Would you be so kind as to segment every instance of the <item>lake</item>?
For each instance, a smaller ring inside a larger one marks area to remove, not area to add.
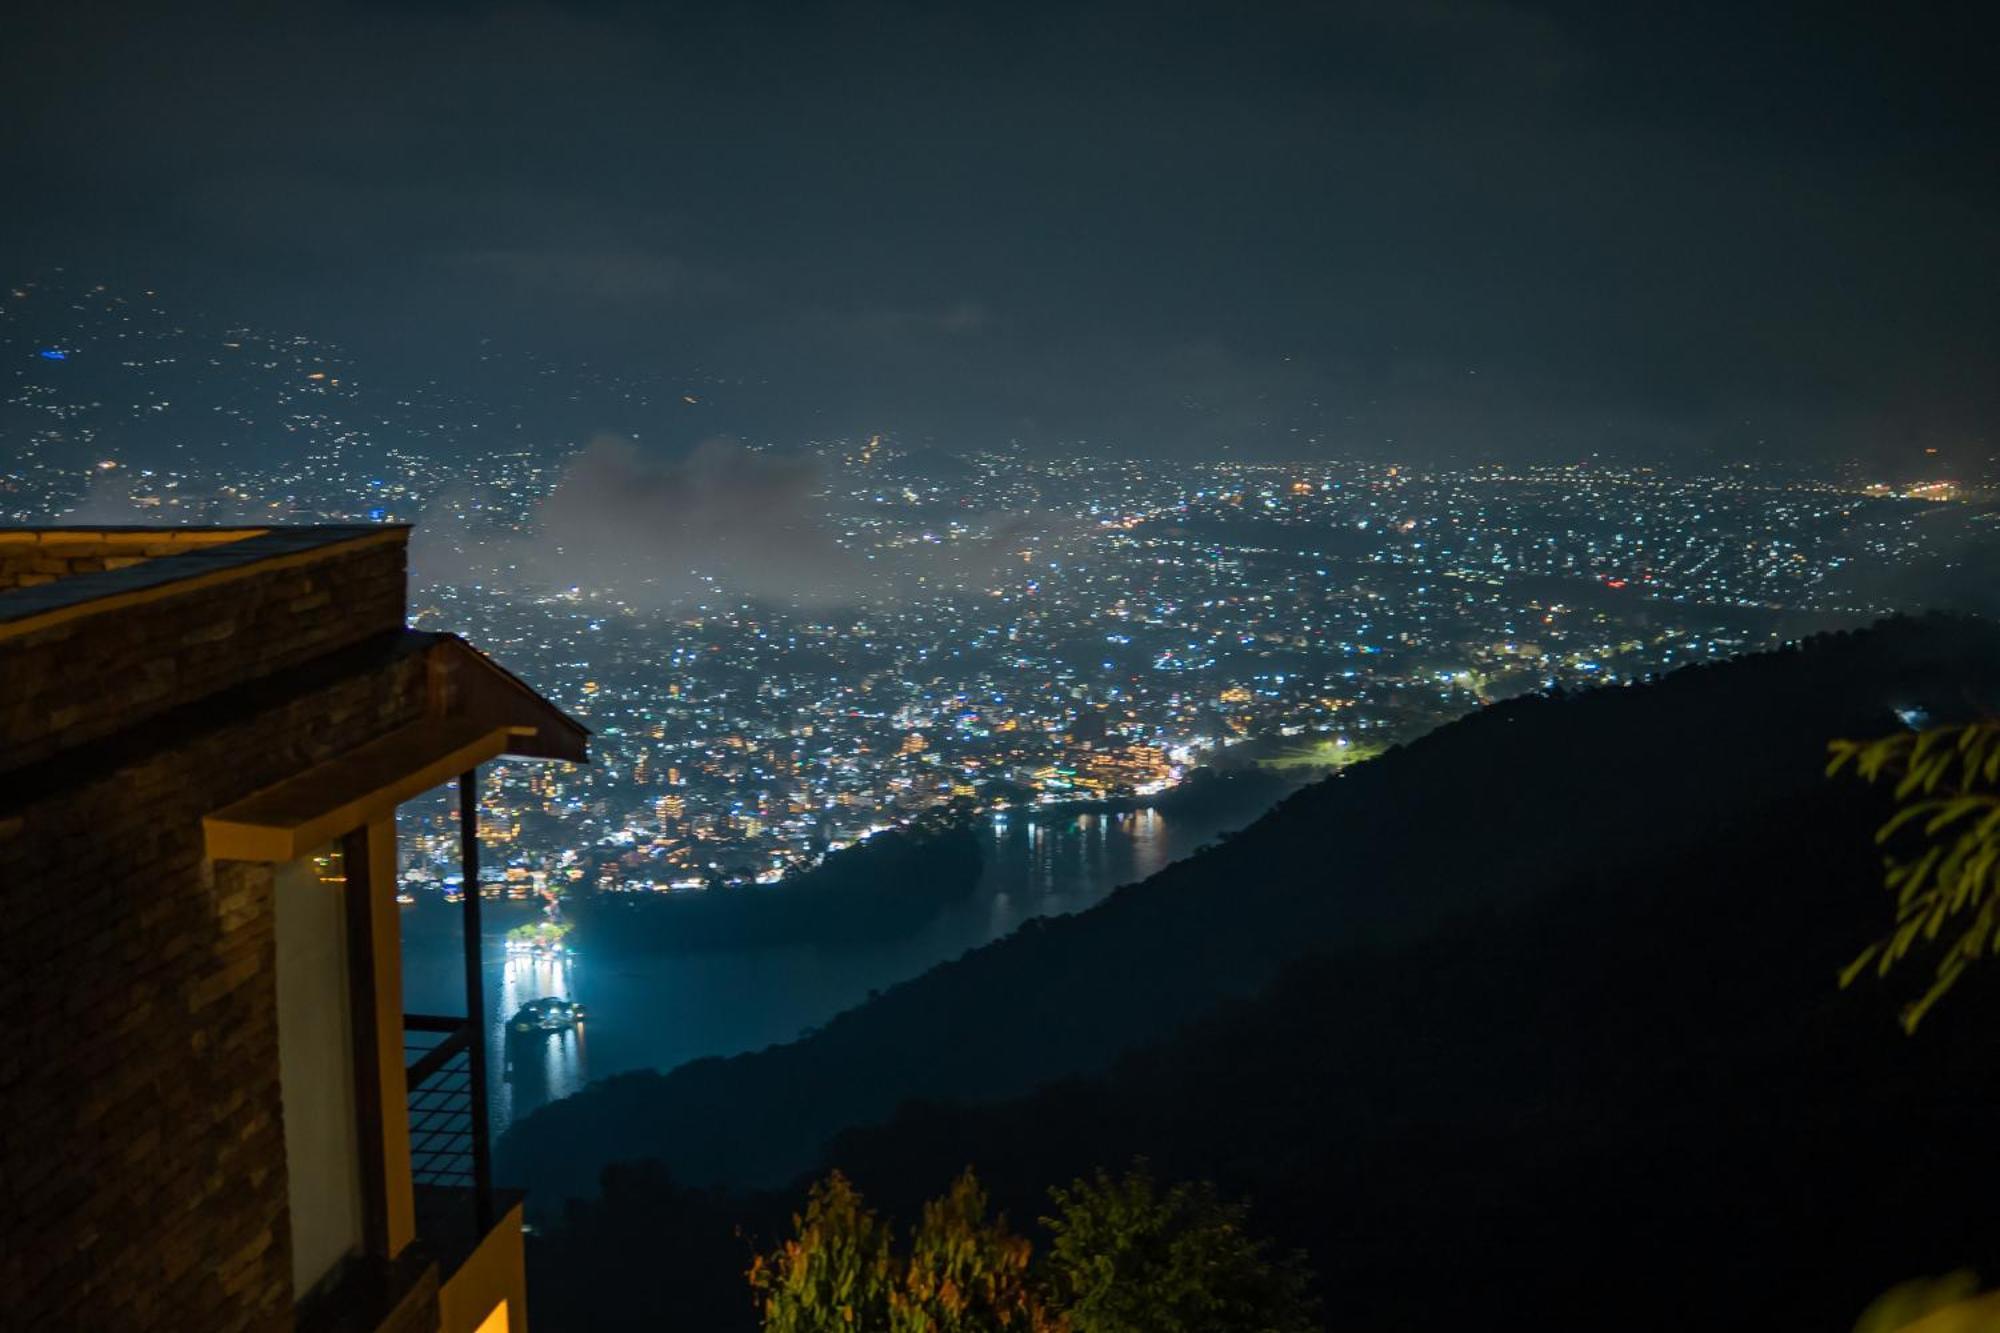
[[[666,1070],[700,1057],[741,1053],[790,1040],[884,989],[1011,932],[1026,919],[1084,911],[1120,885],[1143,879],[1223,832],[1249,823],[1255,811],[1184,808],[1052,817],[997,816],[983,829],[985,865],[976,890],[904,937],[855,944],[624,955],[596,962],[586,953],[557,962],[505,954],[504,932],[540,915],[532,902],[488,901],[481,906],[493,1134],[545,1102],[576,1092],[591,1080],[639,1068]],[[403,913],[405,1011],[448,1015],[464,1012],[460,908],[428,892]],[[587,1021],[573,1032],[508,1042],[503,1024],[522,1004],[541,995],[573,999],[587,1006]]]

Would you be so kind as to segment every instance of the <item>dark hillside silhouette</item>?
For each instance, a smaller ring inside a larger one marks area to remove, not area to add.
[[[1034,1209],[1045,1181],[1143,1153],[1168,1176],[1208,1176],[1257,1201],[1259,1225],[1312,1254],[1335,1327],[1846,1328],[1873,1297],[1902,1280],[1968,1266],[1991,1276],[2000,1260],[2000,1229],[1986,1198],[2000,1165],[1991,1125],[2000,1094],[1989,1023],[2000,982],[1979,974],[1912,1039],[1897,1027],[1895,998],[1881,988],[1835,989],[1838,965],[1879,927],[1882,894],[1871,830],[1886,804],[1877,794],[1830,787],[1713,830],[1709,844],[1629,871],[1581,874],[1527,909],[1470,920],[1420,944],[1301,960],[1266,993],[1121,1062],[1108,1079],[1071,1080],[1024,1099],[978,1108],[912,1104],[887,1125],[842,1134],[825,1153],[886,1209],[902,1211],[941,1175],[974,1161],[1002,1209]]]
[[[1288,963],[1310,954],[1342,954],[1322,1007],[1373,1016],[1354,1031],[1377,1044],[1352,1063],[1356,1104],[1380,1102],[1385,1146],[1359,1173],[1412,1154],[1439,1153],[1426,1170],[1464,1158],[1455,1179],[1510,1181],[1520,1168],[1508,1127],[1532,1136],[1547,1117],[1573,1117],[1578,1145],[1590,1143],[1588,1081],[1625,1067],[1571,1041],[1598,1040],[1611,1055],[1626,1038],[1593,1026],[1598,988],[1640,976],[1660,1036],[1709,1026],[1686,994],[1703,986],[1710,932],[1718,949],[1755,938],[1756,891],[1807,892],[1832,866],[1833,835],[1852,831],[1875,908],[1866,809],[1830,817],[1821,766],[1829,737],[1878,733],[1896,725],[1895,708],[1924,707],[1939,721],[2000,699],[2000,627],[1936,616],[1893,622],[1626,688],[1502,703],[1294,795],[1249,829],[1076,917],[1041,922],[893,990],[801,1041],[747,1056],[610,1079],[526,1119],[502,1142],[501,1175],[532,1187],[545,1208],[591,1189],[606,1162],[657,1157],[685,1182],[771,1186],[812,1168],[837,1129],[884,1120],[911,1098],[973,1102],[1018,1096],[1050,1081],[1093,1072],[1267,986]],[[1554,892],[1597,910],[1634,910],[1621,890],[1678,863],[1729,884],[1728,899],[1663,915],[1661,933],[1603,947],[1558,911],[1540,936],[1519,924]],[[1490,936],[1494,952],[1477,965],[1552,986],[1488,1043],[1443,1041],[1489,1020],[1463,957]],[[1802,819],[1818,868],[1736,879],[1713,848],[1758,849],[1759,830]],[[1822,964],[1790,930],[1756,941],[1789,986],[1812,986],[1852,951]],[[1656,1114],[1635,1090],[1711,1080],[1721,1098],[1732,1075],[1710,1069],[1695,1047],[1684,1053],[1677,1084],[1655,1065],[1629,1072],[1631,1094],[1613,1104]],[[1798,1039],[1790,1017],[1751,1006],[1733,1016],[1739,1053],[1755,1039],[1780,1056]],[[1380,976],[1410,979],[1399,1007],[1371,1008],[1376,990],[1340,994],[1338,978],[1370,957]],[[1113,1162],[1141,1144],[1120,1129],[1127,1111],[1108,1108],[1102,1140]],[[1376,1070],[1432,1052],[1439,1077],[1383,1079]],[[1457,1141],[1428,1126],[1462,1114],[1490,1139]],[[1293,1125],[1302,1160],[1322,1161],[1324,1131]],[[1244,1073],[1216,1079],[1207,1094],[1228,1110]],[[1346,1215],[1339,1190],[1322,1202],[1329,1225]],[[1550,1219],[1506,1216],[1529,1235]],[[1679,1143],[1689,1126],[1671,1120],[1658,1130]],[[1491,1085],[1461,1082],[1484,1070]]]
[[[1629,873],[1580,875],[1518,912],[1476,915],[1422,943],[1300,959],[1260,998],[1238,1003],[1119,1063],[1107,1077],[1065,1079],[1028,1097],[974,1107],[910,1103],[889,1123],[839,1134],[823,1153],[889,1215],[909,1221],[923,1197],[971,1161],[1000,1209],[1021,1220],[1047,1211],[1046,1184],[1142,1154],[1166,1177],[1210,1178],[1255,1202],[1254,1226],[1310,1253],[1333,1328],[1844,1329],[1873,1297],[1905,1279],[1966,1266],[1992,1271],[2000,1243],[1984,1187],[2000,1166],[1990,1124],[2000,1093],[1987,1019],[2000,979],[1976,973],[1914,1040],[1901,1035],[1890,995],[1834,988],[1837,960],[1878,925],[1881,895],[1870,832],[1885,803],[1878,792],[1831,784],[1713,833],[1710,843]],[[807,1180],[773,1193],[729,1197],[675,1188],[657,1168],[621,1167],[538,1246],[537,1327],[608,1327],[639,1312],[671,1307],[706,1329],[751,1328],[738,1274],[750,1247],[780,1233]],[[666,1251],[699,1258],[687,1266],[646,1262]]]

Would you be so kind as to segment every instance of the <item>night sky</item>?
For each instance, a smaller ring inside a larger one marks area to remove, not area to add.
[[[529,5],[315,3],[243,8],[55,6],[12,16],[0,52],[1,168],[0,248],[16,281],[48,269],[155,288],[208,315],[336,338],[381,365],[451,372],[483,339],[630,370],[705,371],[757,384],[725,431],[779,441],[881,429],[966,449],[1009,439],[1146,456],[1570,456],[1593,449],[1664,458],[1983,458],[1993,453],[1999,280],[1992,7],[1421,3],[1372,5],[1013,4]]]

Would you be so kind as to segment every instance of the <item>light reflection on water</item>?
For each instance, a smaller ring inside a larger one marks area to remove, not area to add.
[[[662,952],[595,961],[586,954],[561,962],[505,953],[504,933],[539,915],[533,903],[498,901],[481,905],[492,1111],[495,1133],[536,1107],[579,1090],[590,1080],[638,1068],[669,1069],[702,1056],[734,1054],[788,1041],[881,990],[1009,933],[1029,918],[1083,911],[1118,886],[1144,878],[1223,830],[1248,822],[1247,816],[1220,818],[1148,811],[1079,815],[1044,822],[1016,817],[994,821],[987,832],[987,866],[976,890],[904,937],[838,947],[797,946],[688,953]],[[405,1008],[412,1012],[463,1013],[459,908],[426,893],[403,914]],[[508,1035],[506,1021],[528,1001],[545,996],[575,1000],[588,1008],[587,1023],[572,1032]]]
[[[537,1106],[580,1090],[589,1077],[587,1037],[588,1022],[572,1029],[556,1032],[516,1033],[505,1022],[529,1001],[546,996],[576,1001],[572,988],[574,961],[566,958],[558,960],[502,953],[498,959],[493,958],[490,935],[486,961],[488,972],[498,963],[497,1004],[490,1005],[489,1069],[501,1071],[492,1081],[491,1106],[496,1127],[512,1123],[517,1102],[523,1114]]]

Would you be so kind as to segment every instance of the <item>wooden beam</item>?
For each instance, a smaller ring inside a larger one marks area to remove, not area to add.
[[[398,804],[447,781],[474,765],[504,753],[519,729],[458,718],[431,718],[407,725],[296,776],[259,791],[203,818],[208,857],[280,863],[293,860],[376,819],[392,816]]]

